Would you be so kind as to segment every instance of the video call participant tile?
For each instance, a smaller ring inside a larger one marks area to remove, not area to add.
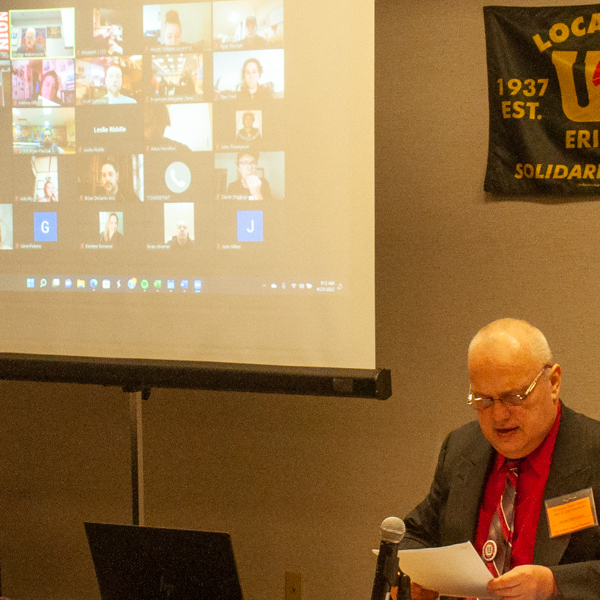
[[[73,89],[75,78],[74,59],[47,59],[41,60],[31,59],[29,60],[12,60],[12,104],[16,107],[50,107],[73,106],[75,102],[75,94]]]
[[[195,256],[199,245],[196,234],[195,218],[196,206],[192,202],[156,203],[145,205],[144,218],[144,248],[148,251],[156,252],[163,256],[164,262],[160,265],[169,266],[175,256],[186,256],[191,254]]]
[[[13,205],[6,203],[0,203],[0,250],[10,250],[14,249],[13,228]]]
[[[170,253],[184,253],[193,252],[196,248],[195,222],[194,219],[195,207],[194,203],[182,202],[177,203],[166,203],[163,205],[164,215],[164,239]]]
[[[215,210],[215,224],[213,234],[214,246],[217,250],[226,251],[241,251],[247,243],[264,247],[265,241],[272,241],[270,216],[263,210],[256,207],[221,206]]]
[[[8,108],[12,106],[12,96],[11,85],[12,69],[10,60],[4,60],[0,59],[0,110]]]
[[[212,154],[192,153],[183,154],[175,153],[147,152],[144,156],[144,182],[145,200],[149,202],[157,201],[170,202],[190,201],[195,202],[208,202],[212,199],[213,187],[213,159]]]
[[[0,202],[12,202],[14,198],[12,191],[13,170],[12,161],[10,155],[5,153],[3,160],[0,160],[0,179],[3,183],[0,186]],[[12,111],[10,106],[5,110],[0,110],[0,147],[11,148],[11,137],[13,132]]]
[[[129,105],[136,104],[142,101],[142,55],[132,55],[121,57],[105,57],[83,58],[76,60],[76,105]]]
[[[77,11],[77,27],[76,31],[77,37],[77,57],[108,56],[119,56],[137,54],[142,53],[143,45],[141,33],[142,29],[142,16],[140,10],[121,10],[113,8],[85,8]]]
[[[13,108],[12,112],[13,118],[13,153],[18,154],[74,154],[76,132],[74,108]]]
[[[170,53],[168,54],[155,54],[150,56],[150,62],[151,68],[145,68],[144,73],[145,80],[144,85],[144,94],[147,102],[179,103],[202,102],[204,97],[204,63],[203,54],[199,53],[195,54]]]
[[[11,58],[74,58],[75,34],[75,8],[58,8],[56,9],[15,10],[10,11],[10,27],[13,38],[16,36],[21,43],[11,47]]]
[[[285,198],[285,161],[284,152],[263,152],[251,148],[233,152],[217,152],[214,157],[217,180],[216,198],[220,201],[250,201],[256,203],[264,201],[279,200]]]
[[[268,267],[277,268],[281,252],[272,252],[276,248],[280,248],[282,252],[289,237],[287,230],[286,213],[283,203],[259,204],[255,202],[247,201],[234,203],[221,203],[215,206],[214,223],[211,234],[213,248],[221,252],[223,256],[229,256],[236,261],[247,261],[247,272],[250,276],[258,266],[255,261],[260,258],[261,269],[266,265],[268,260],[273,262]]]
[[[99,245],[109,245],[115,248],[120,248],[124,239],[123,212],[121,211],[101,211],[99,214],[99,224],[100,236]]]
[[[283,49],[273,50],[239,51],[233,52],[214,52],[213,57],[213,84],[215,100],[235,100],[246,103],[249,107],[257,106],[274,99],[280,99],[284,97],[284,53]]]
[[[57,252],[64,236],[60,229],[65,223],[64,216],[58,205],[43,208],[38,204],[13,205],[13,232],[14,248],[24,250],[43,250],[47,252]]]
[[[283,48],[283,37],[284,21],[283,0],[274,1],[268,0],[258,0],[258,2],[245,0],[234,2],[213,2],[213,34],[215,50],[255,50],[269,48]],[[242,21],[242,25],[232,29],[231,23]]]
[[[209,152],[213,150],[212,133],[212,103],[166,104],[146,103],[144,107],[144,132],[145,150],[151,152],[179,152],[183,154],[190,152]]]
[[[80,251],[104,252],[123,249],[129,246],[131,241],[129,235],[128,220],[129,216],[128,211],[116,206],[112,209],[95,204],[80,206],[77,218],[77,230],[72,235]]]
[[[201,52],[212,47],[211,12],[212,7],[210,1],[200,3],[170,4],[162,4],[144,5],[143,13],[144,52],[154,54],[165,52]]]
[[[99,105],[97,106],[83,106],[77,107],[76,115],[77,135],[77,147],[78,153],[122,153],[137,154],[143,150],[143,115],[139,106],[117,106]]]
[[[92,154],[88,153],[77,155],[77,183],[79,200],[121,203],[140,203],[143,199],[144,165],[144,158],[142,154]]]
[[[215,102],[213,106],[213,132],[215,151],[236,151],[251,147],[266,151],[275,151],[285,149],[286,141],[286,132],[289,128],[289,117],[286,113],[285,102],[271,102],[264,106],[258,107],[252,102]]]
[[[260,108],[249,108],[241,109],[235,103],[221,102],[215,102],[213,109],[215,151],[238,151],[252,146],[259,149],[263,146],[264,134],[264,123],[267,111]]]
[[[75,176],[76,168],[76,157],[67,155],[20,155],[13,158],[14,185],[13,186],[15,202],[31,202],[52,204],[73,202],[76,198]]]

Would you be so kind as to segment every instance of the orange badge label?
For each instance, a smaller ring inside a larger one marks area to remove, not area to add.
[[[578,492],[550,500],[546,501],[546,508],[550,531],[550,537],[555,537],[567,534],[597,525],[598,523],[593,495],[591,488]]]

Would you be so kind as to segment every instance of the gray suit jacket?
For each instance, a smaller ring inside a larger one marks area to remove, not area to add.
[[[487,477],[495,452],[483,435],[477,422],[472,422],[450,433],[442,446],[434,479],[429,494],[406,518],[407,533],[400,545],[401,549],[442,546],[474,540],[479,508]],[[545,506],[541,508],[534,551],[534,564],[549,566],[553,572],[558,587],[565,600],[600,600],[600,527],[596,526],[581,531],[550,539]],[[596,505],[600,510],[600,423],[563,406],[560,426],[544,495],[544,500],[592,487]]]

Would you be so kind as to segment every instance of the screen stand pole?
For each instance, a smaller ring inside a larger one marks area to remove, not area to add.
[[[131,458],[132,494],[132,517],[133,525],[140,526],[144,526],[144,488],[143,465],[143,435],[142,412],[142,399],[146,399],[146,395],[141,391],[131,391],[124,389],[129,398],[130,420]]]

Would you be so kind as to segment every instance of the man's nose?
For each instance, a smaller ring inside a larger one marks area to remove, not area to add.
[[[494,420],[499,421],[504,420],[510,417],[510,409],[505,403],[498,399],[494,399],[493,404],[491,408]]]

